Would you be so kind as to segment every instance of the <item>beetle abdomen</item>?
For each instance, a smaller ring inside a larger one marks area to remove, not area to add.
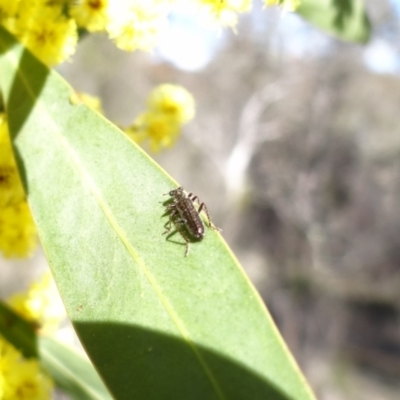
[[[190,234],[194,237],[200,239],[204,237],[205,230],[203,221],[201,219],[198,212],[190,199],[186,198],[181,198],[176,200],[176,207],[180,216],[184,222],[187,229]]]

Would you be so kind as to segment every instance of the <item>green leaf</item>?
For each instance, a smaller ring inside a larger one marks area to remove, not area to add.
[[[365,10],[363,0],[301,0],[300,6],[295,11],[316,26],[343,40],[366,43],[369,40],[371,32],[371,25]]]
[[[0,332],[3,336],[6,339],[11,343],[27,358],[38,357],[37,342],[37,337],[31,324],[19,316],[1,301],[0,302]]]
[[[77,353],[76,351],[49,337],[39,337],[40,362],[43,367],[52,377],[57,385],[76,399],[85,400],[111,400],[112,398],[90,362]]]
[[[47,371],[59,387],[63,389],[76,399],[85,400],[107,400],[111,398],[106,388],[91,364],[74,350],[67,347],[52,338],[39,336],[35,332],[32,326],[26,321],[11,310],[3,303],[0,300],[0,334],[18,349],[19,349],[26,358],[37,357],[43,369]]]
[[[313,399],[312,394],[258,295],[220,235],[209,228],[203,240],[192,244],[189,256],[184,258],[184,244],[178,233],[169,239],[162,235],[167,218],[163,195],[176,186],[175,182],[145,153],[112,124],[82,104],[74,105],[70,101],[73,90],[57,73],[48,71],[4,31],[0,30],[0,83],[7,109],[10,129],[29,201],[48,260],[69,315],[88,354],[115,399],[296,399]]]

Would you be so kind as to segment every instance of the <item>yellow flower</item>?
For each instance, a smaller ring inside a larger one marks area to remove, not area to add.
[[[93,110],[94,110],[101,114],[104,114],[102,107],[100,98],[84,93],[73,92],[70,97],[70,103],[75,105],[78,104],[83,103],[85,104]]]
[[[7,301],[11,308],[17,313],[40,328],[41,332],[52,333],[57,329],[60,322],[65,315],[65,311],[60,301],[58,301],[58,297],[54,282],[50,272],[46,272],[39,281],[31,284],[27,292],[19,293],[13,295]]]
[[[33,359],[29,360],[23,358],[22,354],[0,336],[0,400],[44,400],[51,399],[51,395],[54,385],[51,379],[41,371],[40,367],[37,361]]]
[[[26,1],[21,0],[20,10],[18,18],[16,22],[14,32],[24,45],[38,58],[44,63],[49,66],[57,64],[67,59],[74,53],[77,41],[77,29],[75,20],[70,18],[65,17],[60,6],[48,6],[37,1],[26,5]]]
[[[178,123],[183,124],[193,119],[195,112],[195,103],[192,95],[187,90],[180,86],[171,84],[162,84],[155,88],[150,94],[147,102],[149,109],[155,112],[167,114],[175,118]]]
[[[19,1],[17,0],[9,1],[11,0],[0,0],[0,21],[10,17],[14,17],[17,11],[19,3]]]
[[[237,23],[238,15],[240,13],[244,13],[250,11],[252,3],[252,0],[193,0],[193,5],[201,11],[205,11],[207,15],[215,21],[223,26],[235,27]]]
[[[20,180],[19,175],[15,161],[9,136],[7,120],[5,114],[0,114],[0,214],[1,212],[1,208],[9,204],[21,202],[25,197],[23,188]]]
[[[150,151],[157,152],[164,147],[171,147],[176,141],[179,136],[181,126],[174,117],[167,114],[152,112],[152,111],[141,114],[135,121],[132,127],[128,128],[126,132],[132,139],[138,143],[140,143],[148,139],[150,144]]]
[[[128,51],[141,50],[150,50],[155,46],[162,30],[167,26],[167,16],[169,9],[169,0],[122,0],[110,2],[109,15],[109,22],[106,29],[110,38],[114,40],[118,48]]]
[[[125,131],[133,140],[139,143],[149,139],[151,151],[158,152],[161,148],[170,147],[174,144],[179,136],[182,125],[188,122],[194,117],[195,111],[194,99],[190,93],[182,87],[170,84],[164,84],[157,87],[151,92],[147,101],[148,106],[148,110],[137,117],[132,126],[128,127]]]
[[[285,11],[295,11],[300,4],[301,2],[301,0],[264,0],[266,6],[281,5]]]
[[[32,254],[37,245],[37,238],[36,229],[27,202],[23,199],[21,202],[8,205],[0,208],[0,250],[5,257],[27,257]]]
[[[7,120],[4,114],[0,114],[0,251],[6,257],[25,257],[31,255],[37,244],[37,237],[36,230],[25,196],[15,161],[9,137]]]
[[[70,10],[70,14],[76,21],[79,26],[84,28],[91,32],[105,30],[108,20],[108,0],[83,0],[78,3],[72,4]]]

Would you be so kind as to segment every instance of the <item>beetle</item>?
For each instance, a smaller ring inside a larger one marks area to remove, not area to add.
[[[205,234],[205,227],[203,221],[200,216],[201,210],[205,212],[209,223],[209,227],[218,231],[222,231],[212,223],[212,222],[205,203],[200,203],[198,196],[196,196],[192,193],[186,194],[181,186],[176,189],[174,189],[165,194],[171,196],[172,202],[166,206],[166,211],[169,215],[169,220],[165,226],[166,230],[163,234],[169,233],[173,223],[185,241],[186,245],[185,257],[188,256],[191,239],[202,240]],[[196,209],[195,204],[196,200],[199,205],[199,209]],[[183,227],[187,229],[182,229]]]

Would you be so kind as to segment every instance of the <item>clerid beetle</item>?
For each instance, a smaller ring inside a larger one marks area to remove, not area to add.
[[[220,231],[212,222],[205,204],[200,202],[197,196],[193,195],[193,193],[186,194],[181,186],[171,191],[165,195],[171,196],[173,202],[166,206],[166,210],[169,215],[169,220],[165,226],[166,230],[163,234],[169,233],[173,223],[185,241],[186,245],[185,257],[188,256],[191,239],[202,240],[205,234],[205,227],[203,221],[200,216],[201,211],[205,211],[209,224],[210,228]],[[198,209],[194,206],[196,201],[198,205]]]

